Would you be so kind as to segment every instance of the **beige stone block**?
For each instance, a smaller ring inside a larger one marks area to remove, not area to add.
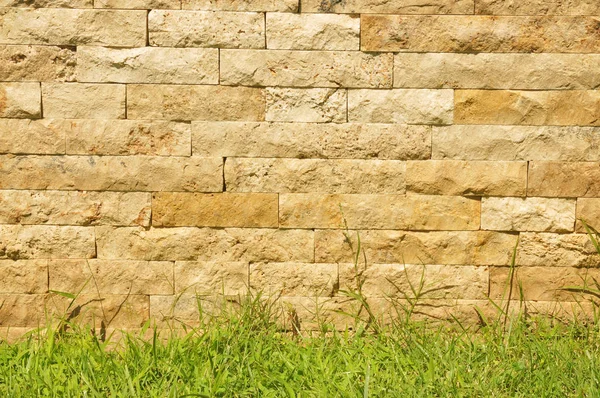
[[[259,11],[282,12],[298,12],[299,0],[254,0],[250,1],[244,0],[182,0],[182,8],[185,10],[203,10],[226,11]]]
[[[422,124],[452,124],[453,116],[453,92],[449,90],[412,90],[408,89],[376,90],[361,89],[348,91],[348,120],[352,122],[393,123]]]
[[[455,95],[455,113],[454,121],[458,124],[552,125],[600,125],[600,94],[594,90],[542,91],[509,91],[487,90],[456,90]]]
[[[128,9],[181,9],[181,0],[95,0],[94,8],[105,8]]]
[[[0,260],[0,274],[3,276],[0,280],[0,294],[39,294],[48,292],[48,267],[47,260]]]
[[[347,225],[351,229],[393,229],[416,230],[478,230],[480,225],[480,200],[460,197],[413,195],[409,196],[399,195],[338,195],[314,193],[310,194],[279,194],[280,205],[279,212],[280,226],[286,228],[343,228]]]
[[[23,259],[73,258],[92,258],[96,256],[94,229],[89,227],[69,226],[49,226],[37,225],[33,226],[19,225],[0,225],[0,258],[16,260]]]
[[[64,124],[60,121],[45,119],[34,120],[28,119],[0,119],[0,153],[25,154],[65,154],[65,133],[63,129]]]
[[[198,295],[200,296],[221,294],[230,296],[243,295],[247,293],[249,285],[249,266],[247,262],[221,262],[199,261],[179,261],[175,263],[174,273],[175,283],[175,293],[186,295]]]
[[[354,51],[321,51],[221,50],[221,73],[220,78],[221,84],[232,85],[262,86],[305,87],[341,87],[372,88],[391,87],[393,64],[393,54],[371,54]]]
[[[374,159],[404,160],[409,159],[429,159],[431,152],[431,126],[388,124],[370,124],[352,123],[348,124],[282,123],[230,122],[192,122],[192,150],[195,155],[211,157],[264,157],[285,158]]]
[[[256,263],[250,264],[250,286],[253,291],[262,293],[266,296],[273,296],[328,297],[334,296],[338,289],[338,264],[317,264],[295,263],[283,262],[285,263]]]
[[[600,231],[600,198],[578,198],[577,203],[576,220],[577,218],[576,227],[576,232],[587,233],[586,229],[581,221],[582,220],[590,227]]]
[[[454,52],[475,53],[479,52],[522,53],[540,52],[555,53],[598,53],[600,49],[600,42],[597,37],[596,28],[597,21],[595,17],[587,16],[508,16],[504,17],[467,15],[454,16],[446,15],[361,15],[361,51],[417,52]]]
[[[496,196],[525,196],[527,185],[527,162],[501,162],[479,161],[432,160],[430,161],[411,161],[407,162],[406,176],[407,190],[411,192],[434,195]]]
[[[36,8],[51,8],[55,7],[60,8],[93,8],[94,4],[93,5],[94,0],[0,0],[0,7],[13,7]]]
[[[35,9],[30,8],[0,8],[0,44],[23,44],[68,45],[72,46],[85,45],[94,45],[116,47],[143,47],[146,43],[146,12],[142,10],[137,11],[121,10],[58,9],[46,8]]]
[[[528,186],[527,193],[531,196],[558,197],[600,197],[600,163],[596,162],[551,162],[535,161],[529,163]]]
[[[476,0],[475,5],[475,14],[506,15],[596,15],[600,14],[600,3],[594,0],[509,0],[505,1],[501,0]]]
[[[226,262],[247,261],[251,262],[268,261],[282,262],[287,261],[314,262],[314,232],[310,230],[295,230],[235,228],[216,229],[184,227],[174,228],[153,228],[149,229],[126,227],[121,228],[105,227],[96,227],[96,242],[98,249],[98,258],[107,259],[172,260],[185,261],[183,260]]]
[[[41,189],[108,191],[176,191],[221,192],[223,187],[222,167],[224,162],[219,158],[179,157],[123,156],[19,156],[5,155],[0,157],[0,189]]]
[[[600,253],[597,252],[587,234],[565,234],[543,233],[524,232],[520,234],[519,245],[517,252],[516,264],[520,266],[566,267],[600,267]]]
[[[75,81],[75,76],[76,54],[75,49],[50,46],[14,45],[0,45],[0,81]]]
[[[315,262],[338,262],[353,263],[353,252],[357,247],[357,237],[360,236],[361,246],[367,257],[368,264],[423,264],[446,265],[509,265],[517,240],[517,234],[482,231],[450,231],[412,232],[385,230],[373,230],[349,231],[348,237],[352,243],[354,250],[350,247],[346,238],[345,231],[337,230],[316,230],[315,235]],[[364,265],[361,257],[359,265]]]
[[[229,48],[265,48],[265,29],[264,14],[249,12],[225,12],[203,11],[170,11],[152,10],[148,15],[148,29],[150,45],[166,47],[206,47]]]
[[[240,313],[240,302],[243,298],[228,296],[214,295],[207,296],[203,295],[182,294],[184,295],[164,296],[150,296],[150,314],[153,324],[171,331],[176,331],[183,328],[198,327],[217,317],[230,319]]]
[[[150,193],[128,192],[91,192],[69,191],[44,191],[6,190],[0,192],[0,223],[7,224],[37,225],[41,224],[58,225],[137,225],[146,226],[150,225],[151,197]]]
[[[347,121],[347,90],[330,88],[311,88],[307,89],[285,88],[266,88],[266,111],[265,120],[269,121],[288,122],[313,122],[317,123],[330,122],[342,123]]]
[[[474,0],[397,0],[393,1],[371,0],[346,0],[342,2],[335,0],[301,0],[302,12],[323,12],[340,13],[363,14],[367,13],[386,14],[473,14]]]
[[[126,118],[125,108],[126,104],[126,92],[125,85],[109,84],[58,83],[43,83],[42,87],[43,109],[44,117],[48,118],[103,119],[122,119]]]
[[[35,119],[41,117],[41,96],[39,83],[0,83],[0,118],[20,118]]]
[[[37,327],[44,326],[45,322],[45,314],[46,294],[0,294],[0,326],[5,327]]]
[[[227,191],[238,192],[267,192],[290,193],[315,192],[328,193],[388,193],[403,194],[405,190],[405,173],[406,163],[401,161],[365,160],[355,160],[345,159],[335,160],[313,159],[268,159],[228,158],[225,164],[225,179]]]
[[[127,85],[127,114],[129,119],[159,119],[182,120],[206,120],[261,121],[265,119],[265,96],[264,89],[243,87],[186,85]]]

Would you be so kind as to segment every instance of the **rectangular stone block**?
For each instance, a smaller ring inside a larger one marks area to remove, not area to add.
[[[575,210],[576,204],[575,200],[569,199],[539,198],[534,197],[522,198],[505,198],[490,197],[482,198],[481,209],[481,229],[488,230],[511,231],[561,232],[573,232],[575,223]]]
[[[481,200],[459,197],[430,196],[418,195],[407,196],[401,195],[333,195],[314,193],[312,194],[279,194],[280,207],[279,212],[280,226],[284,228],[343,228],[347,225],[351,229],[392,229],[415,230],[479,230]]]
[[[129,119],[159,119],[182,120],[204,120],[263,121],[265,116],[265,93],[261,88],[215,86],[181,85],[127,85],[127,114]]]
[[[304,122],[323,123],[330,122],[341,123],[347,121],[347,90],[330,88],[312,88],[306,89],[284,88],[266,88],[266,113],[265,120],[269,121],[288,122]]]
[[[278,228],[278,194],[265,194],[257,193],[253,194],[239,193],[204,194],[175,192],[154,193],[152,201],[152,225],[157,226],[195,226],[218,227],[269,227]]]
[[[200,296],[220,294],[229,296],[246,295],[249,287],[249,266],[247,262],[216,262],[194,261],[179,261],[175,263],[174,273],[176,294]]]
[[[90,227],[68,226],[53,226],[37,225],[33,226],[19,225],[0,225],[0,259],[10,259],[14,260],[25,259],[74,258],[92,258],[96,256],[94,229]]]
[[[350,13],[353,14],[364,14],[368,13],[385,14],[473,14],[474,0],[399,0],[391,1],[369,0],[347,0],[342,2],[335,0],[301,0],[302,12]]]
[[[435,195],[495,196],[525,196],[527,188],[527,162],[462,161],[446,160],[433,160],[429,161],[407,161],[406,178],[408,191],[422,194]]]
[[[600,197],[600,163],[596,162],[547,162],[540,161],[536,162],[530,162],[529,167],[527,193],[531,196],[556,197]]]
[[[597,252],[587,234],[563,234],[545,233],[523,232],[520,236],[517,254],[516,264],[520,266],[566,267],[600,267],[600,253]]]
[[[508,1],[488,0],[475,0],[475,14],[505,15],[596,15],[600,14],[600,3],[594,0],[571,0],[567,1],[561,0],[512,0]]]
[[[0,153],[23,154],[65,154],[65,134],[62,128],[62,123],[47,119],[32,120],[28,119],[0,119]]]
[[[238,192],[267,192],[290,193],[316,192],[325,193],[390,193],[403,194],[405,190],[405,171],[406,163],[401,161],[359,160],[342,159],[338,160],[308,159],[270,159],[228,158],[225,164],[225,179],[227,191]]]
[[[94,8],[105,8],[128,9],[181,9],[181,0],[95,0]]]
[[[600,198],[578,198],[577,203],[576,220],[577,218],[576,227],[576,232],[587,233],[586,229],[581,221],[582,220],[590,227],[600,231]]]
[[[0,7],[4,7],[45,8],[93,8],[94,4],[93,5],[94,0],[0,0]]]
[[[0,280],[0,294],[42,294],[48,292],[48,267],[47,260],[0,260],[0,273],[2,277]]]
[[[290,263],[286,262],[284,263],[256,263],[250,264],[250,288],[255,292],[259,292],[267,296],[278,296],[287,297],[291,296],[310,297],[330,297],[334,296],[338,289],[338,264],[320,264]]]
[[[424,124],[452,124],[453,118],[453,92],[449,90],[413,90],[405,89],[383,90],[372,90],[363,89],[359,90],[348,90],[348,121],[355,122],[389,123]]]
[[[7,190],[0,192],[0,223],[7,224],[37,225],[41,224],[58,225],[137,225],[146,226],[150,224],[151,202],[151,193],[128,192],[130,193],[112,192],[45,191]]]
[[[600,125],[600,93],[595,90],[547,91],[509,91],[487,90],[456,90],[455,95],[455,114],[454,120],[456,124],[488,124],[521,125],[587,125],[596,126]]]
[[[0,326],[5,327],[38,327],[45,322],[45,316],[46,294],[0,294],[0,320]]]
[[[514,16],[506,17],[466,15],[456,16],[434,15],[421,16],[399,15],[361,15],[361,51],[415,52],[455,52],[474,53],[481,52],[520,53],[542,52],[553,53],[600,53],[600,46],[595,27],[598,21],[592,16]]]
[[[336,124],[294,123],[221,122],[192,122],[192,150],[195,155],[211,157],[256,157],[293,158],[366,159],[429,159],[431,152],[431,126],[388,124]]]
[[[226,11],[259,11],[282,12],[298,12],[299,0],[254,0],[250,1],[244,0],[182,0],[182,8],[185,10],[203,10]]]
[[[182,11],[170,11],[152,10],[148,15],[148,29],[150,45],[166,47],[206,47],[229,48],[265,48],[265,25],[264,14],[260,13],[246,12]]]
[[[220,192],[223,187],[222,167],[223,163],[221,158],[128,156],[17,156],[0,156],[0,189],[41,189],[108,191],[175,191]]]
[[[41,96],[39,83],[0,83],[0,118],[17,118],[36,119],[41,117]]]
[[[151,83],[188,84],[219,84],[219,49],[190,48],[186,49],[176,48],[160,48],[144,47],[132,49],[113,49],[101,47],[88,47],[84,46],[77,49],[77,81],[83,82]]]
[[[183,330],[189,330],[190,327],[198,327],[202,326],[213,317],[218,317],[230,313],[234,313],[239,310],[239,297],[224,297],[218,294],[208,296],[202,295],[182,294],[184,295],[162,296],[150,296],[150,313],[151,319],[157,323],[158,327],[172,331]]]
[[[81,45],[92,45],[116,47],[143,47],[146,43],[146,11],[114,10],[107,10],[34,8],[0,8],[0,44],[31,44],[76,46]]]
[[[221,84],[232,85],[262,86],[303,87],[341,87],[372,88],[391,87],[393,58],[392,54],[370,54],[359,52],[333,51],[235,50],[221,50],[221,73],[220,78]]]
[[[44,117],[48,118],[103,119],[122,119],[126,118],[125,108],[126,104],[126,92],[125,85],[109,84],[56,83],[42,83],[42,95],[44,107]]]
[[[9,45],[0,45],[0,81],[75,81],[75,75],[76,53],[74,48],[64,48],[53,46]]]

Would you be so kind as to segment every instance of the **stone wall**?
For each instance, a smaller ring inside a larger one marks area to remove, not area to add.
[[[502,297],[514,247],[520,239],[516,260],[526,299],[540,308],[573,303],[577,298],[556,288],[580,283],[583,276],[600,277],[600,261],[577,218],[600,227],[600,126],[600,34],[600,2],[593,0],[0,0],[0,328],[19,332],[35,326],[51,313],[78,315],[110,327],[135,329],[151,318],[160,326],[168,319],[193,323],[197,309],[196,294],[211,297],[261,291],[266,295],[280,295],[304,327],[310,327],[315,303],[326,309],[345,309],[349,304],[341,292],[355,283],[352,252],[344,237],[344,219],[354,241],[358,232],[368,260],[363,291],[379,309],[386,308],[386,296],[400,299],[425,275],[424,313],[445,318],[452,310],[467,317],[474,315],[473,307]],[[71,308],[70,300],[54,291],[80,294]]]

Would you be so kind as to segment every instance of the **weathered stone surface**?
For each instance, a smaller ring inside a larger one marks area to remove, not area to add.
[[[452,124],[453,116],[453,92],[449,90],[415,90],[405,89],[383,90],[348,90],[348,119],[352,122],[395,123],[422,124]]]
[[[48,8],[34,9],[24,8],[0,8],[0,44],[33,44],[56,45],[93,45],[119,47],[143,47],[146,43],[146,12],[142,10],[137,11],[117,10],[56,9]]]
[[[263,13],[239,12],[187,11],[168,11],[152,10],[148,15],[148,25],[149,41],[152,46],[177,47],[207,47],[230,48],[265,48],[265,25]]]
[[[46,298],[45,294],[0,294],[0,326],[19,327],[38,327],[44,322]]]
[[[13,225],[0,225],[0,259],[37,259],[60,258],[90,258],[95,257],[96,253],[94,238],[94,229],[89,227],[61,226],[49,226],[37,225],[33,226]]]
[[[558,197],[600,197],[600,163],[596,162],[540,162],[530,162],[529,166],[528,185],[527,193],[531,196]]]
[[[595,0],[475,0],[475,14],[505,15],[596,15],[600,14],[600,4]]]
[[[134,157],[108,156],[14,156],[0,156],[0,189],[47,189],[107,191],[179,191],[218,192],[222,191],[222,158],[177,157],[161,157],[139,156]]]
[[[239,310],[239,296],[224,296],[217,294],[208,296],[204,295],[182,294],[170,296],[150,296],[150,317],[157,322],[158,326],[168,329],[171,331],[184,327],[188,328],[201,326],[205,322],[213,317],[219,316]]]
[[[78,120],[56,120],[55,123],[66,133],[66,152],[70,154],[85,155],[143,155],[166,156],[191,156],[191,129],[190,124],[164,121],[131,120],[104,120],[92,119],[86,120],[80,119]]]
[[[582,220],[590,227],[600,231],[600,198],[577,198],[576,227],[576,231],[584,233],[588,233],[586,229],[581,221]]]
[[[249,285],[249,267],[247,262],[212,262],[178,261],[175,265],[174,273],[176,294],[197,295],[203,296],[210,294],[239,295],[243,295],[247,293]]]
[[[13,7],[36,8],[50,8],[54,7],[61,8],[93,8],[94,4],[94,0],[0,0],[0,7]]]
[[[323,296],[328,297],[332,296],[338,291],[338,264],[278,263],[255,263],[250,265],[250,287],[256,292],[260,292],[267,296],[291,296],[314,297]]]
[[[47,260],[0,260],[0,273],[2,277],[0,280],[0,294],[10,293],[14,294],[19,293],[27,294],[44,293],[48,292],[48,269]]]
[[[424,16],[386,15],[361,15],[361,51],[424,52],[516,52],[520,53],[541,52],[572,53],[600,53],[600,41],[595,17],[577,17],[559,16],[545,17],[517,16],[505,17],[464,15],[458,16],[428,15]]]
[[[480,200],[456,197],[414,195],[410,196],[398,195],[333,195],[314,193],[312,194],[279,194],[280,207],[279,214],[281,227],[288,228],[344,228],[346,224],[351,229],[393,229],[416,230],[478,230],[480,225]]]
[[[431,152],[431,126],[388,124],[339,124],[287,123],[225,122],[192,122],[192,150],[195,155],[211,157],[317,158],[342,159],[429,159]]]
[[[564,232],[574,231],[576,201],[569,199],[539,198],[534,197],[524,198],[503,198],[491,197],[482,199],[481,208],[481,228],[487,230],[514,231]]]
[[[394,87],[409,88],[513,89],[530,90],[571,89],[594,89],[600,86],[600,76],[599,72],[600,54],[506,54],[483,53],[473,54],[432,53],[397,53],[394,59]]]
[[[75,81],[75,75],[76,53],[74,49],[49,46],[13,45],[0,45],[0,81]]]
[[[96,119],[124,119],[126,99],[125,85],[109,84],[54,83],[42,83],[42,95],[44,107],[43,111],[44,117],[51,118],[72,118],[83,119],[87,118]]]
[[[25,154],[65,154],[65,134],[62,129],[63,123],[47,119],[32,120],[28,119],[0,119],[0,153]]]
[[[0,83],[0,118],[27,118],[32,119],[41,117],[41,100],[40,87],[39,83]]]
[[[455,95],[455,105],[454,120],[456,124],[552,125],[600,125],[600,92],[593,90],[552,91],[509,91],[487,90],[456,90]]]
[[[176,193],[154,193],[152,203],[152,225],[157,226],[196,226],[219,227],[278,227],[278,194],[244,193],[222,193],[218,194]]]
[[[333,0],[301,0],[302,8],[302,12],[321,12],[366,14],[364,13],[391,14],[472,14],[474,0],[398,0],[393,1],[381,0],[347,0],[343,1]]]
[[[287,261],[314,262],[314,232],[309,230],[249,229],[228,228],[224,229],[194,228],[189,227],[149,229],[126,227],[121,228],[105,227],[96,227],[98,258],[110,259],[170,260],[229,261],[273,261],[278,262]]]
[[[354,15],[318,14],[272,13],[266,13],[266,27],[267,49],[320,50],[360,50],[360,18]]]
[[[225,164],[225,179],[227,191],[240,192],[266,192],[293,193],[310,192],[333,193],[405,193],[405,171],[406,163],[398,161],[362,160],[282,159],[267,159],[229,158]]]
[[[180,9],[181,7],[180,0],[95,0],[94,8],[106,8],[129,9]]]
[[[129,192],[130,193],[112,192],[47,191],[8,190],[0,192],[0,223],[5,224],[37,225],[41,224],[62,225],[149,225],[151,208],[151,195],[147,193]]]
[[[342,89],[324,88],[296,89],[294,88],[267,88],[266,95],[266,114],[265,119],[268,121],[291,122],[346,122],[347,106],[347,91]]]
[[[423,194],[438,195],[462,195],[485,196],[525,196],[527,185],[527,162],[456,161],[452,160],[432,160],[430,161],[411,161],[407,162],[406,176],[407,190]]]
[[[261,86],[306,87],[341,87],[372,88],[391,87],[393,64],[393,54],[369,54],[360,52],[328,51],[221,50],[220,78],[221,84],[232,85]]]
[[[432,134],[432,159],[439,159],[448,158],[452,159],[509,161],[520,160],[549,160],[572,161],[600,161],[600,128],[594,127],[564,126],[513,126],[491,125],[454,125],[445,127],[434,127]]]
[[[200,10],[233,11],[259,11],[282,12],[298,12],[299,0],[254,0],[250,1],[244,0],[182,0],[182,7],[184,10],[195,9]]]
[[[497,232],[479,231],[463,231],[447,232],[443,231],[425,232],[412,232],[381,230],[364,230],[362,231],[350,231],[349,236],[355,250],[357,246],[357,233],[360,237],[361,245],[366,254],[369,264],[383,263],[408,264],[463,265],[509,265],[513,251],[517,242],[517,235]],[[315,262],[335,263],[339,262],[352,263],[354,259],[352,250],[346,240],[345,231],[339,230],[316,230],[315,235]]]
[[[566,267],[596,267],[600,266],[600,256],[595,249],[587,234],[564,234],[542,233],[524,232],[520,234],[519,245],[517,252],[516,264],[520,266]]]
[[[127,110],[128,118],[135,119],[205,120],[263,121],[265,113],[265,94],[263,89],[243,87],[180,85],[127,85]]]

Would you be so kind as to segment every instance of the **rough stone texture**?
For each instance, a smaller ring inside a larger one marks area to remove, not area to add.
[[[21,327],[39,327],[40,323],[44,321],[46,299],[46,295],[42,294],[0,294],[0,326]]]
[[[369,54],[360,52],[340,51],[319,51],[221,50],[221,73],[220,78],[221,84],[232,85],[259,86],[308,87],[333,87],[376,88],[391,87],[392,82],[393,60],[392,54]]]
[[[228,296],[241,295],[248,293],[249,281],[249,267],[247,262],[211,262],[179,261],[175,263],[174,273],[175,283],[175,294],[181,294],[199,296],[213,294],[223,294]]]
[[[150,45],[166,47],[207,47],[230,48],[265,48],[265,25],[263,13],[239,12],[187,11],[171,11],[151,10],[148,16],[148,29]]]
[[[590,227],[600,231],[600,198],[577,198],[576,227],[577,232],[587,233],[586,229],[581,221],[582,220]]]
[[[305,14],[283,13],[266,13],[266,31],[267,49],[320,50],[360,50],[360,18],[356,16],[328,14]]]
[[[94,0],[94,8],[106,8],[129,9],[181,9],[181,0]]]
[[[285,88],[267,88],[266,93],[266,111],[265,120],[269,121],[288,122],[335,122],[339,123],[347,121],[347,91],[342,89],[314,88],[307,89]]]
[[[26,118],[33,119],[41,117],[41,104],[40,83],[0,83],[0,118]]]
[[[84,156],[17,156],[5,155],[0,157],[0,189],[42,189],[116,191],[181,191],[218,192],[222,191],[222,159],[191,157],[156,157]]]
[[[466,53],[483,52],[511,52],[524,53],[537,52],[560,53],[600,53],[600,43],[596,17],[575,17],[561,16],[538,17],[524,16],[499,17],[493,16],[474,16],[470,15],[458,16],[429,15],[423,16],[386,15],[361,15],[361,50],[366,51],[417,52],[462,52]]]
[[[343,1],[333,0],[301,0],[302,12],[358,13],[395,14],[469,14],[473,12],[473,0],[397,0],[393,1],[383,0],[347,0]]]
[[[74,49],[49,46],[7,45],[2,45],[0,48],[0,81],[74,81],[75,77],[76,53]]]
[[[313,264],[291,263],[255,263],[250,265],[250,288],[257,292],[262,292],[268,296],[276,296],[280,295],[286,297],[290,296],[313,297],[329,297],[334,295],[338,289],[338,264]]]
[[[210,296],[185,294],[181,295],[179,294],[172,296],[150,296],[150,317],[157,322],[157,326],[173,331],[180,329],[185,326],[187,328],[200,326],[209,319],[214,316],[218,316],[222,315],[224,311],[235,311],[239,309],[239,297],[225,296],[216,294]]]
[[[429,159],[431,152],[431,126],[387,124],[335,124],[289,123],[225,122],[192,122],[192,150],[195,155],[210,157],[249,157],[349,159],[394,159],[398,160],[417,159]],[[597,158],[600,160],[600,151]]]
[[[36,120],[22,119],[0,119],[0,153],[25,154],[65,154],[65,135],[62,122],[45,119]]]
[[[409,90],[405,89],[385,90],[348,90],[348,119],[352,122],[393,123],[424,124],[451,124],[453,117],[453,94],[451,90]]]
[[[296,193],[307,192],[336,193],[397,193],[401,194],[405,192],[405,174],[406,162],[397,161],[363,160],[281,159],[269,159],[229,158],[225,164],[225,179],[227,191],[238,192],[263,192]]]
[[[94,4],[94,0],[0,0],[0,7],[13,7],[36,8],[50,8],[54,7],[61,8],[93,8]]]
[[[48,292],[48,267],[47,260],[0,260],[0,273],[2,277],[0,280],[0,294],[39,294]]]
[[[587,234],[564,234],[542,233],[525,232],[520,234],[519,246],[517,253],[516,264],[520,266],[566,267],[600,267],[600,255],[595,249]]]
[[[50,226],[36,225],[32,226],[16,225],[0,225],[0,259],[10,259],[14,260],[23,259],[75,258],[93,258],[96,254],[94,231],[92,227],[60,226]]]
[[[596,15],[600,14],[600,4],[595,0],[475,0],[475,14],[506,15]]]
[[[254,88],[218,86],[177,85],[127,85],[127,114],[129,119],[159,119],[182,120],[207,120],[260,121],[264,120],[265,110],[265,95],[263,89]]]
[[[512,231],[564,232],[570,232],[574,231],[576,201],[569,199],[539,198],[532,197],[526,198],[490,198],[482,198],[481,209],[481,229],[489,230]]]
[[[43,111],[44,117],[51,118],[62,118],[121,119],[125,119],[125,110],[126,98],[125,85],[107,84],[56,83],[42,83],[42,95],[44,107]]]
[[[217,194],[174,193],[157,193],[153,195],[152,226],[196,226],[219,227],[278,227],[278,194],[270,194],[223,193]]]
[[[457,124],[552,125],[600,125],[600,93],[594,90],[552,91],[508,91],[486,90],[456,90],[455,95],[455,106],[454,119]]]
[[[77,46],[78,45],[92,45],[118,47],[143,47],[146,43],[146,12],[142,10],[137,11],[121,10],[56,9],[48,8],[34,9],[20,8],[0,8],[0,44],[32,44]]]
[[[453,160],[433,160],[429,161],[407,161],[406,177],[407,191],[433,195],[497,196],[525,196],[527,185],[527,162],[521,162],[457,161]]]
[[[0,192],[0,224],[6,224],[39,225],[43,224],[56,225],[137,225],[148,226],[150,222],[151,204],[151,195],[147,193],[142,193],[59,191],[42,191],[9,190]]]
[[[185,10],[204,10],[237,11],[260,11],[283,12],[298,12],[299,0],[254,0],[250,1],[246,0],[182,0],[182,8]]]
[[[410,196],[396,195],[331,195],[315,193],[313,194],[280,194],[280,225],[284,228],[335,228],[342,229],[346,226],[353,229],[393,229],[416,230],[478,230],[480,223],[480,200],[456,197],[414,195]]]
[[[529,167],[527,195],[533,196],[556,197],[600,197],[600,163],[596,162],[540,162],[530,162]]]

